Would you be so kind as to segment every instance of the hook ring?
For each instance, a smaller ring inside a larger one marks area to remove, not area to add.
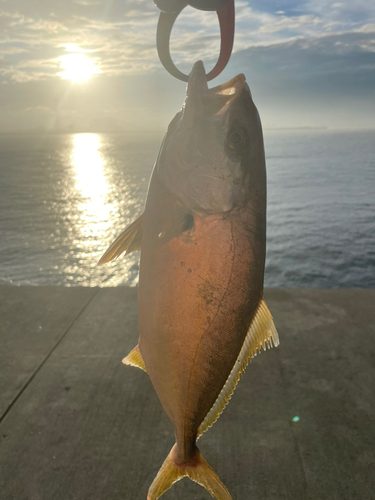
[[[207,75],[207,82],[218,76],[225,68],[230,58],[233,46],[234,36],[234,0],[230,0],[225,5],[216,11],[219,21],[221,37],[221,41],[220,54],[217,62],[215,66]],[[169,49],[171,32],[174,24],[178,16],[187,4],[182,4],[177,12],[170,13],[162,12],[160,14],[157,30],[157,49],[160,60],[164,67],[171,75],[180,80],[186,82],[188,81],[188,76],[181,72],[175,65],[171,57]]]

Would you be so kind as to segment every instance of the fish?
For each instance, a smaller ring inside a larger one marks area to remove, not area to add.
[[[100,260],[101,264],[133,251],[141,251],[138,293],[139,343],[123,360],[124,364],[139,367],[148,374],[163,408],[174,427],[176,441],[149,488],[147,500],[156,500],[177,481],[186,476],[201,485],[217,500],[232,500],[230,493],[204,458],[197,446],[197,440],[218,418],[224,409],[248,363],[258,352],[279,344],[278,334],[270,312],[263,298],[263,290],[266,244],[266,168],[261,121],[244,74],[240,74],[223,84],[209,89],[203,62],[196,61],[189,76],[184,104],[169,125],[151,176],[144,212],[111,245]]]

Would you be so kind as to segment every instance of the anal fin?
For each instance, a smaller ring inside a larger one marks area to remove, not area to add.
[[[99,265],[109,262],[118,257],[125,251],[127,255],[133,251],[139,251],[141,248],[141,243],[143,231],[143,214],[140,216],[122,232],[109,247],[98,262],[98,266]]]
[[[264,300],[261,299],[253,319],[240,352],[229,376],[213,406],[201,424],[198,430],[198,438],[210,427],[214,424],[228,403],[248,363],[258,352],[262,348],[264,350],[279,345],[279,338],[270,312]]]
[[[138,367],[147,373],[146,367],[139,349],[139,346],[137,345],[122,361],[124,364],[132,366]]]

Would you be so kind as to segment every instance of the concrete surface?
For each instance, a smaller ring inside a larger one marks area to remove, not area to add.
[[[146,374],[140,370],[122,365],[120,360],[137,344],[136,290],[123,287],[101,289],[45,287],[0,287],[0,500],[145,500],[148,487],[174,441],[172,426],[164,414]],[[375,290],[269,290],[264,294],[280,334],[281,346],[257,356],[249,366],[226,410],[217,422],[199,441],[200,449],[236,500],[374,500],[375,493]],[[166,500],[207,500],[212,497],[200,487],[184,478],[162,497]]]

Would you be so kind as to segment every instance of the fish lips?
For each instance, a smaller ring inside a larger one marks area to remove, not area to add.
[[[239,74],[225,83],[209,89],[204,65],[202,61],[196,61],[189,76],[186,93],[186,97],[183,108],[183,115],[182,115],[184,126],[189,128],[194,126],[195,121],[203,117],[213,117],[224,120],[227,113],[231,105],[236,99],[245,94],[251,99],[251,93],[244,74]]]

